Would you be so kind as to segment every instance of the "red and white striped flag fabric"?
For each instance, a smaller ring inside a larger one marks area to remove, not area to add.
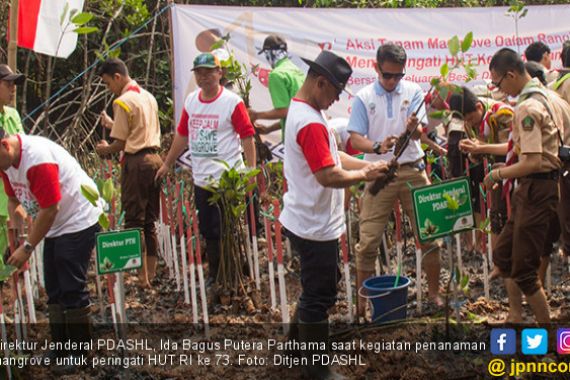
[[[36,52],[56,57],[67,58],[74,50],[76,46],[78,37],[74,31],[75,27],[70,20],[70,16],[75,13],[83,11],[84,0],[19,0],[18,35],[18,46],[33,50]]]

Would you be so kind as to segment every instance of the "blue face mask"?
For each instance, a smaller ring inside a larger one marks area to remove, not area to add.
[[[273,69],[275,67],[276,63],[282,59],[287,57],[287,51],[285,50],[277,49],[275,50],[267,50],[264,52],[265,56],[266,59]]]

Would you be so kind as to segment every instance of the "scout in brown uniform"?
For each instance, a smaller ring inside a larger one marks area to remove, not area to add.
[[[559,142],[556,125],[561,123],[560,116],[552,111],[553,107],[544,89],[537,79],[532,79],[525,70],[524,63],[516,52],[505,47],[494,54],[489,67],[493,84],[508,95],[519,97],[515,110],[515,117],[513,127],[513,138],[514,146],[519,158],[518,162],[512,165],[492,170],[484,179],[485,186],[489,189],[497,182],[507,178],[517,178],[519,183],[513,195],[511,216],[500,235],[496,245],[493,260],[505,280],[509,301],[509,315],[506,321],[517,323],[522,322],[522,294],[524,294],[539,323],[546,323],[550,321],[549,308],[544,291],[538,278],[537,272],[550,225],[555,218],[558,201],[558,178],[561,165],[558,155]]]
[[[559,206],[559,213],[562,235],[563,251],[565,255],[570,256],[570,163],[565,161],[562,173],[569,172],[569,174],[561,177],[560,182],[560,194],[561,200]],[[562,48],[561,59],[563,68],[559,72],[559,79],[554,83],[553,88],[566,102],[570,104],[570,41],[565,41]],[[564,128],[564,139],[565,145],[570,146],[570,128]]]
[[[114,121],[103,112],[101,119],[103,125],[111,130],[110,136],[115,140],[111,145],[104,140],[96,146],[97,153],[102,156],[125,151],[121,179],[121,202],[125,215],[125,228],[140,228],[143,232],[143,265],[139,273],[140,287],[148,287],[156,272],[158,242],[155,227],[159,214],[159,204],[160,186],[152,181],[163,162],[157,153],[160,146],[160,128],[158,116],[158,106],[154,96],[139,86],[129,75],[126,65],[120,59],[109,59],[101,65],[99,72],[107,88],[118,97],[113,103]]]

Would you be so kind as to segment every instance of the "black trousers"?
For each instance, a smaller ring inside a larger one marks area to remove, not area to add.
[[[48,304],[58,304],[67,309],[74,309],[89,306],[89,292],[87,286],[87,272],[92,252],[95,245],[95,234],[100,231],[99,223],[80,231],[51,238],[46,238],[44,244],[44,274],[46,290],[48,298]]]
[[[198,186],[195,186],[195,205],[198,212],[199,227],[200,233],[206,240],[220,240],[221,228],[222,223],[221,216],[222,213],[221,204],[212,205],[208,201],[212,194],[211,192]],[[256,233],[259,237],[259,231],[262,226],[259,220],[259,206],[258,197],[254,195],[254,213],[256,225]],[[250,219],[250,208],[247,206],[246,211],[247,224],[250,229],[250,234],[251,236]],[[249,205],[250,200],[249,197],[245,200]]]
[[[337,285],[340,280],[341,274],[338,266],[339,258],[339,252],[338,239],[327,241],[313,241],[302,238],[288,231],[287,235],[291,241],[292,247],[300,254],[302,291],[298,305],[299,319],[304,322],[311,323],[319,322],[328,319],[328,310],[335,304],[337,296]]]

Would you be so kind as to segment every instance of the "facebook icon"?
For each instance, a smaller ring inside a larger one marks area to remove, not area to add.
[[[514,329],[492,329],[491,334],[490,343],[491,349],[491,353],[497,355],[507,355],[516,353],[516,333]]]

